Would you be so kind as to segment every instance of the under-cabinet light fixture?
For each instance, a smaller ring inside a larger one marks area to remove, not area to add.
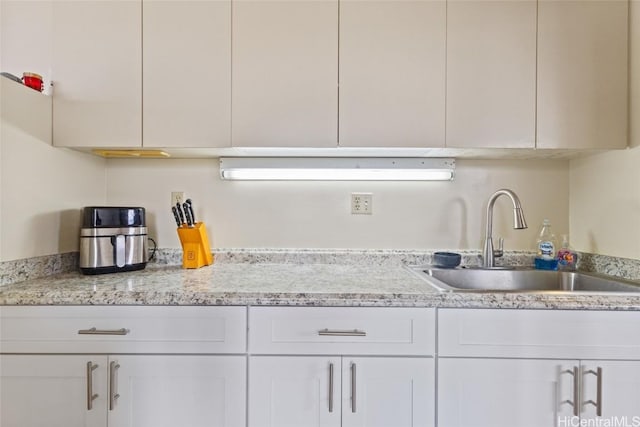
[[[167,158],[171,156],[169,154],[161,150],[150,150],[128,149],[95,149],[91,151],[95,154],[107,158]]]
[[[307,157],[234,157],[232,158],[220,158],[220,175],[223,180],[349,180],[390,181],[453,181],[455,169],[455,160],[450,158],[345,158],[337,157],[333,158]]]

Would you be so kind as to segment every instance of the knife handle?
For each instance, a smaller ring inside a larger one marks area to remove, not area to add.
[[[188,203],[184,202],[183,205],[184,214],[186,218],[186,222],[189,227],[193,227],[193,220],[191,215],[190,210]]]
[[[184,214],[180,205],[180,203],[176,203],[176,205],[175,207],[178,213],[180,219],[180,223],[181,225],[185,223],[185,219]]]
[[[188,204],[188,210],[191,217],[192,223],[195,225],[196,222],[194,213],[191,199],[186,199],[186,204]]]
[[[179,228],[182,224],[178,213],[178,211],[174,205],[172,208],[171,208],[177,225]]]

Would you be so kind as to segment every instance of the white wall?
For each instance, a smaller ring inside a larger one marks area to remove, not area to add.
[[[570,216],[572,243],[577,250],[619,257],[640,259],[640,147],[627,150],[607,153],[571,161]]]
[[[33,137],[30,133],[4,120],[0,124],[0,203],[2,214],[0,218],[0,262],[45,255],[77,251],[80,221],[80,209],[88,204],[105,204],[105,159],[65,149],[55,148]]]
[[[457,176],[454,182],[399,183],[389,182],[257,182],[221,181],[218,177],[218,161],[213,159],[135,160],[114,160],[107,162],[107,203],[115,205],[141,205],[146,207],[151,235],[156,237],[159,247],[180,247],[170,209],[170,191],[184,191],[194,200],[197,218],[207,223],[212,247],[332,248],[479,249],[484,231],[484,220],[487,200],[494,191],[503,187],[511,188],[520,196],[530,228],[523,231],[513,230],[509,199],[498,200],[494,220],[494,236],[504,235],[506,249],[531,249],[540,224],[545,217],[550,218],[558,234],[568,232],[568,161],[472,161],[458,160]],[[350,215],[350,192],[373,192],[373,216]]]
[[[570,190],[570,220],[573,245],[578,250],[620,257],[640,259],[640,0],[633,0],[630,5],[630,139],[631,150],[609,152],[571,161],[570,166],[571,185]]]

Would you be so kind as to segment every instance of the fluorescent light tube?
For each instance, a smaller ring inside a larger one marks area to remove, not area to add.
[[[442,181],[453,180],[455,168],[455,159],[409,158],[269,158],[260,158],[238,157],[238,158],[220,158],[220,177],[225,180],[366,180],[389,181],[426,181],[437,180]]]

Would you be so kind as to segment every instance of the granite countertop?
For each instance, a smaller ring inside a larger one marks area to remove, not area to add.
[[[304,306],[381,306],[487,308],[527,308],[540,309],[551,308],[576,309],[640,310],[640,294],[624,295],[610,295],[510,293],[471,293],[439,292],[406,268],[396,263],[371,263],[355,264],[314,263],[217,262],[213,265],[195,270],[186,270],[174,265],[151,266],[142,271],[91,276],[69,273],[18,282],[0,287],[0,305],[281,305]]]

